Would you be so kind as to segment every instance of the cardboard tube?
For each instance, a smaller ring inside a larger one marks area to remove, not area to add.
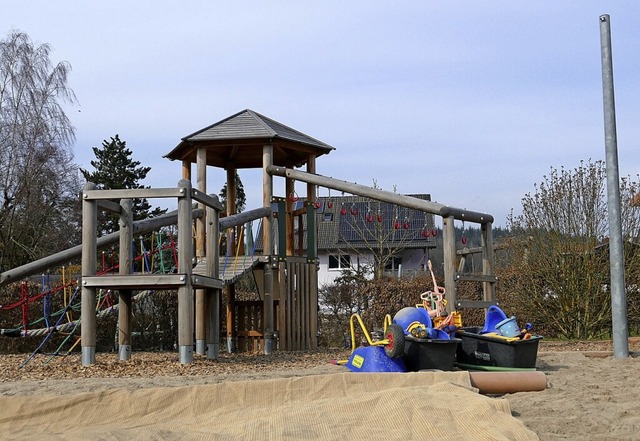
[[[545,374],[541,371],[513,372],[481,372],[469,371],[471,386],[478,388],[480,394],[503,394],[521,392],[541,391],[546,389],[547,383]]]

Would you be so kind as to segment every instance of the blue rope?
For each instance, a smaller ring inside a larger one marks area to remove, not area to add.
[[[65,316],[65,314],[70,308],[76,296],[80,290],[80,283],[78,283],[74,292],[67,306],[56,322],[53,328],[51,328],[49,333],[45,337],[38,347],[36,349],[20,366],[21,368],[27,365],[35,356],[41,349],[44,345],[50,338],[53,334],[58,326]]]
[[[148,254],[146,249],[144,245],[144,241],[141,235],[140,237],[140,243],[142,251],[142,264],[141,262],[142,268],[142,272],[144,272],[144,268],[146,267],[148,273],[151,273],[150,265],[148,260]]]

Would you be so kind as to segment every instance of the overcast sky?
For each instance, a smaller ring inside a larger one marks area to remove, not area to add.
[[[187,135],[247,108],[276,120],[337,148],[318,160],[317,171],[321,174],[370,186],[375,178],[379,187],[401,193],[431,193],[433,201],[494,215],[496,225],[504,225],[511,208],[518,214],[523,196],[553,167],[577,168],[581,160],[605,159],[599,15],[611,14],[620,174],[636,176],[640,169],[640,1],[561,1],[285,1],[46,1],[2,0],[0,26],[4,38],[12,29],[25,32],[36,42],[52,45],[52,62],[68,61],[73,66],[69,82],[79,101],[68,113],[76,129],[75,160],[84,169],[94,157],[91,149],[117,133],[133,151],[133,158],[153,168],[144,184],[156,187],[175,186],[180,178],[180,164],[162,158]],[[241,171],[249,209],[260,206],[262,186],[259,171]],[[224,172],[211,169],[208,175],[209,192],[218,193],[223,184]],[[282,196],[285,184],[277,177],[276,188]]]

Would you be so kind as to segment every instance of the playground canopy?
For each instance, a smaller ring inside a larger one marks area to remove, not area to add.
[[[173,160],[179,160],[197,163],[197,149],[204,147],[207,151],[207,166],[226,168],[230,165],[237,169],[244,168],[263,168],[263,146],[267,144],[273,145],[273,164],[286,167],[298,167],[308,162],[309,153],[317,157],[330,152],[336,148],[251,110],[246,109],[200,130],[183,138],[179,144],[164,157]]]

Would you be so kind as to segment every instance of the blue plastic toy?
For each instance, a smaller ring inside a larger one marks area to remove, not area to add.
[[[383,346],[364,346],[355,349],[350,356],[345,366],[352,372],[406,372],[406,368],[402,358],[392,358],[388,357]]]
[[[423,308],[413,307],[406,307],[399,310],[395,315],[392,322],[401,326],[405,332],[405,334],[408,334],[408,329],[410,325],[416,322],[423,324],[427,328],[433,328],[432,321],[427,310]]]
[[[491,333],[498,333],[497,326],[500,322],[508,319],[506,315],[499,307],[495,305],[491,305],[488,309],[486,314],[485,323],[484,327],[480,333],[480,334]]]

